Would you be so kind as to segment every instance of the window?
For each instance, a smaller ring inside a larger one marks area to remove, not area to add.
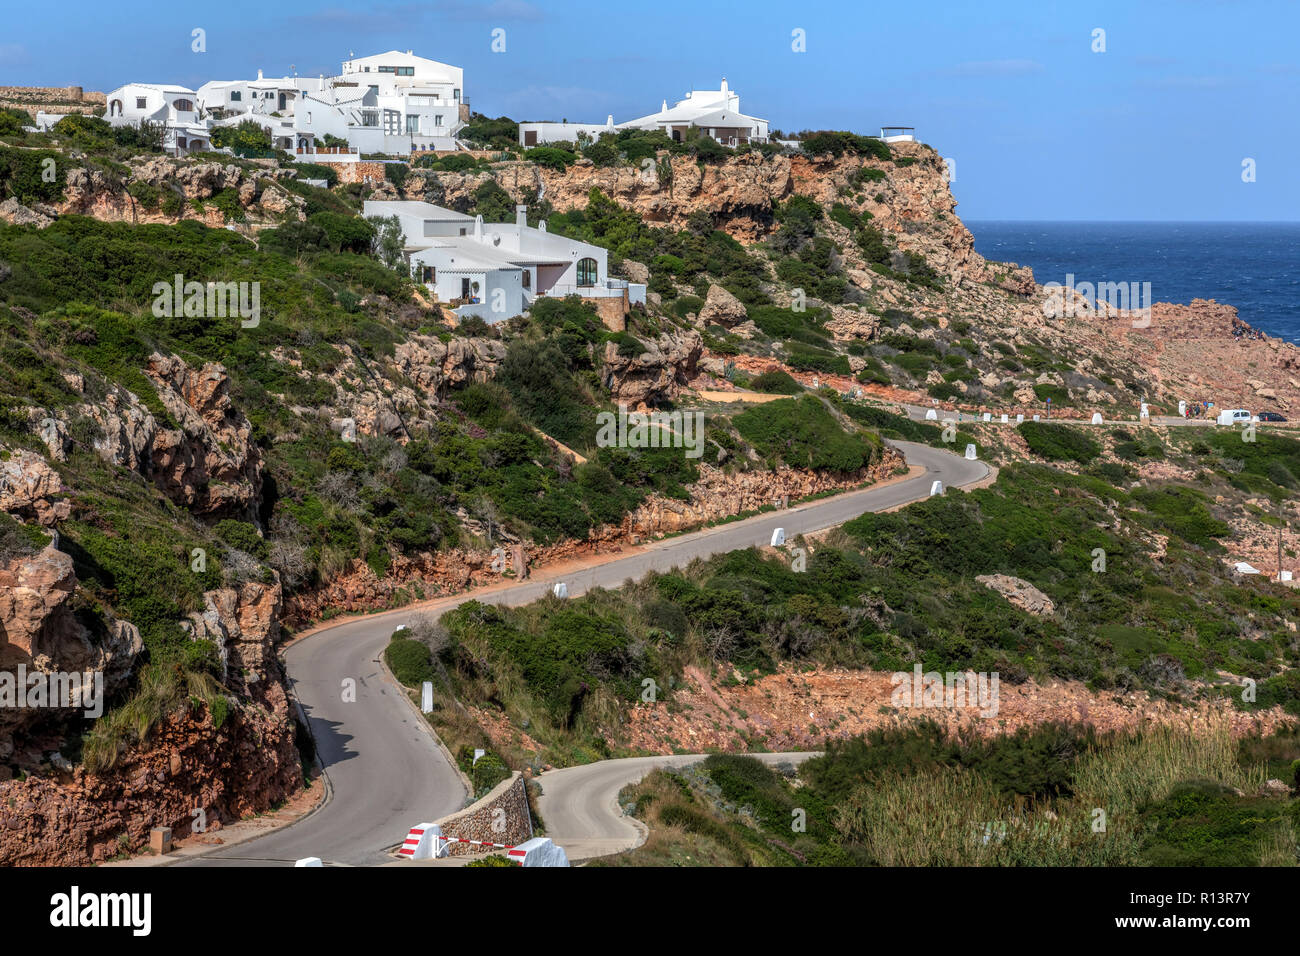
[[[361,110],[362,127],[378,127],[379,123],[377,110]]]
[[[136,109],[145,109],[147,101],[145,97],[136,97]]]
[[[443,122],[444,118],[442,114],[436,114],[435,117],[435,126],[441,128],[444,124]]]
[[[433,285],[436,284],[436,271],[435,267],[425,265],[422,270],[422,282],[429,285]]]
[[[453,92],[454,94],[454,101],[459,104],[461,97],[461,90],[455,88]]]
[[[400,112],[393,110],[384,110],[384,128],[386,134],[396,134],[400,133],[401,123],[401,116]]]
[[[418,134],[420,131],[420,117],[416,114],[408,114],[406,117],[406,132],[409,134]]]
[[[231,102],[242,102],[242,91],[231,91],[229,98]]]
[[[578,263],[577,270],[578,279],[577,284],[581,287],[588,287],[593,286],[597,283],[598,277],[598,266],[595,259],[590,257],[581,259]]]
[[[378,72],[383,73],[395,73],[397,68],[389,66],[378,66]]]
[[[526,269],[522,273],[522,287],[525,289],[531,289],[531,271]]]
[[[173,107],[180,112],[192,112],[194,108],[191,100],[181,98],[173,101]]]

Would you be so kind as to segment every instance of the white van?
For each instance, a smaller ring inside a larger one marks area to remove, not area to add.
[[[1252,418],[1251,414],[1248,410],[1240,409],[1224,409],[1219,412],[1216,420],[1218,425],[1226,425],[1231,426],[1250,422]]]

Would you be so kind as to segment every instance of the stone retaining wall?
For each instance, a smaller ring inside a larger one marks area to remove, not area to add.
[[[517,845],[531,838],[533,830],[527,797],[525,780],[520,772],[515,772],[481,799],[469,807],[436,821],[446,836],[512,845]],[[451,843],[448,852],[453,856],[482,854],[490,850],[467,844]]]

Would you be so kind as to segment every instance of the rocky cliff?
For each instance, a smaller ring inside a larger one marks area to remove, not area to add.
[[[153,732],[147,749],[127,751],[111,771],[96,776],[81,769],[0,783],[0,861],[5,865],[84,866],[145,848],[151,826],[170,826],[177,837],[189,835],[200,824],[209,832],[249,814],[266,811],[296,792],[303,783],[287,701],[280,683],[269,683],[261,699],[232,705],[219,728],[206,708],[176,712]]]
[[[84,436],[74,436],[73,421],[91,422],[90,447],[100,458],[150,478],[170,499],[200,515],[225,516],[247,513],[260,498],[262,461],[259,449],[251,440],[251,424],[234,406],[229,395],[229,377],[223,367],[212,362],[196,370],[177,357],[153,354],[144,368],[171,420],[160,422],[139,396],[117,385],[107,386],[103,397],[52,410],[30,406],[26,411],[29,429],[43,441],[53,459],[61,462]],[[68,381],[88,399],[94,394],[82,376],[71,376]]]
[[[25,205],[12,198],[0,204],[0,221],[46,227],[62,214],[86,215],[103,221],[139,224],[167,224],[194,219],[216,229],[234,221],[253,228],[303,218],[304,200],[280,184],[297,174],[270,161],[231,163],[185,161],[162,157],[139,157],[128,162],[124,173],[93,164],[71,166],[65,176],[63,198],[59,203]],[[221,196],[223,202],[211,202]]]

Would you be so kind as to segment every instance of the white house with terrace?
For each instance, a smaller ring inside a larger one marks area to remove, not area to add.
[[[693,90],[670,108],[666,99],[658,112],[617,124],[609,116],[604,124],[542,123],[520,123],[520,144],[527,147],[556,142],[575,142],[580,138],[595,139],[605,133],[615,133],[627,129],[660,130],[675,141],[682,141],[691,129],[697,129],[724,145],[734,147],[747,143],[763,143],[768,141],[769,125],[767,120],[741,113],[739,94],[731,90],[724,76],[718,90]]]
[[[430,150],[454,150],[459,148],[456,136],[468,117],[468,105],[463,95],[463,69],[418,56],[407,50],[345,60],[338,76],[266,78],[260,69],[256,80],[228,80],[207,82],[198,91],[199,103],[222,122],[239,122],[245,119],[277,121],[276,139],[290,142],[294,152],[308,153],[328,135],[347,141],[349,148],[359,153],[382,153],[398,155]]]
[[[106,94],[106,110],[104,118],[113,126],[138,125],[142,122],[159,124],[164,128],[163,149],[179,156],[211,149],[209,125],[203,117],[196,91],[184,87],[162,84],[129,83]]]
[[[517,206],[514,223],[491,223],[428,203],[415,201],[365,201],[363,210],[366,217],[396,217],[400,220],[412,276],[425,285],[440,303],[449,305],[460,318],[474,314],[493,324],[523,313],[538,297],[575,295],[595,301],[607,325],[619,325],[631,305],[645,302],[646,286],[608,277],[608,251],[598,246],[548,232],[545,221],[534,227],[527,226],[527,206]]]

